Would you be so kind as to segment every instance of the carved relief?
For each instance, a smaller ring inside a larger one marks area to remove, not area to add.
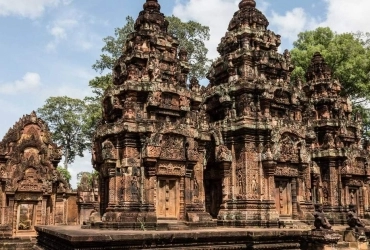
[[[162,162],[158,164],[157,175],[170,176],[184,176],[185,174],[185,165],[184,165],[180,163],[166,162]]]
[[[214,61],[207,76],[210,82],[207,86],[200,86],[197,79],[191,77],[189,87],[187,83],[190,69],[189,54],[179,47],[179,41],[167,33],[168,25],[157,1],[147,1],[135,24],[135,32],[129,35],[120,58],[115,65],[113,74],[115,85],[106,91],[104,99],[104,118],[98,127],[95,139],[94,166],[108,183],[104,184],[105,190],[101,190],[101,206],[111,211],[115,209],[129,211],[122,214],[107,212],[106,220],[115,221],[130,218],[137,223],[139,205],[142,212],[149,207],[153,207],[159,217],[159,200],[163,200],[162,212],[173,207],[172,215],[187,219],[186,211],[201,211],[200,205],[204,200],[209,213],[220,220],[248,220],[249,216],[263,217],[261,206],[276,220],[275,206],[280,214],[298,217],[309,214],[313,203],[322,203],[328,206],[346,206],[350,201],[346,190],[368,184],[367,178],[370,174],[367,156],[370,148],[361,143],[361,118],[353,113],[352,103],[347,98],[340,95],[341,85],[337,80],[331,78],[331,71],[319,52],[314,55],[305,76],[307,81],[291,82],[292,61],[290,52],[278,53],[282,37],[267,29],[268,19],[251,5],[251,1],[242,1],[218,47],[221,56]],[[20,173],[24,170],[17,167],[17,162],[23,162],[20,158],[14,160],[13,164],[1,170],[2,177],[14,166],[13,172]],[[16,149],[14,144],[0,144],[0,151],[12,155]],[[43,162],[35,156],[37,152],[26,154],[27,162]],[[303,203],[301,207],[292,207],[293,194]],[[40,137],[42,132],[35,129],[31,137]],[[240,215],[238,208],[247,209],[247,216]],[[176,205],[171,207],[166,199],[176,200]],[[264,201],[270,201],[275,198],[275,205],[266,205]],[[20,138],[21,134],[13,133],[11,137]],[[247,204],[245,200],[254,200],[255,204]],[[14,188],[12,183],[7,183],[6,188]],[[235,200],[239,200],[237,206],[231,205]],[[139,213],[142,217],[146,216],[147,211]],[[140,176],[143,169],[146,176]]]
[[[161,153],[160,157],[164,159],[168,159],[185,160],[185,150],[184,139],[183,137],[170,134],[168,134],[163,136],[161,149]]]
[[[221,146],[216,147],[216,161],[219,162],[231,162],[232,160],[232,155],[230,150],[224,145],[219,145]]]

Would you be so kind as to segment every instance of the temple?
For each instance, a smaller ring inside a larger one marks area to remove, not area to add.
[[[40,225],[54,225],[77,224],[77,216],[76,193],[72,192],[67,181],[59,173],[56,168],[62,157],[62,150],[51,139],[51,135],[45,122],[38,118],[34,111],[29,115],[23,116],[8,132],[0,143],[0,239],[25,235],[29,236],[36,235],[35,226]]]
[[[187,52],[179,46],[179,41],[167,32],[168,24],[156,0],[147,0],[135,23],[135,32],[130,34],[123,48],[123,53],[113,70],[114,86],[106,91],[103,103],[104,117],[96,132],[93,154],[94,168],[100,173],[99,194],[99,206],[104,228],[119,222],[121,228],[132,228],[145,223],[146,227],[155,227],[164,221],[172,220],[194,226],[205,227],[216,225],[245,227],[250,226],[272,226],[285,219],[308,221],[314,221],[314,204],[321,204],[333,224],[344,220],[350,205],[355,206],[360,217],[369,216],[369,182],[370,176],[368,143],[363,141],[361,116],[353,111],[351,101],[341,94],[341,83],[333,77],[331,70],[319,52],[315,54],[307,71],[305,83],[301,80],[291,81],[291,73],[294,69],[289,51],[285,50],[283,54],[278,53],[281,36],[268,29],[269,21],[257,8],[254,0],[241,1],[218,48],[220,55],[213,63],[208,74],[209,85],[202,88],[196,78],[187,79],[190,68]]]

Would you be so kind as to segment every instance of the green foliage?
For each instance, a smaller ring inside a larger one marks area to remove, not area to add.
[[[83,117],[84,123],[82,129],[83,133],[86,137],[86,147],[90,149],[92,148],[92,143],[96,128],[102,117],[102,110],[100,100],[97,96],[93,97],[85,97],[84,101],[86,106],[86,111]]]
[[[315,30],[302,32],[298,36],[298,40],[293,43],[294,47],[291,52],[292,56],[292,61],[296,68],[293,72],[292,79],[299,78],[304,79],[304,74],[310,63],[311,58],[315,52],[319,52],[324,56],[325,60],[332,69],[334,77],[339,79],[343,86],[343,93],[349,96],[355,103],[361,98],[370,99],[370,72],[369,35],[361,33],[354,34],[350,33],[337,34],[329,28],[324,28],[320,27]]]
[[[71,177],[72,179],[70,172],[68,171],[69,170],[61,166],[59,166],[58,165],[57,170],[64,179],[69,183],[70,183]]]
[[[189,76],[198,78],[205,78],[209,68],[210,61],[207,57],[208,50],[206,47],[204,42],[210,40],[210,31],[209,27],[201,25],[200,23],[192,21],[183,22],[178,18],[174,16],[166,17],[166,20],[169,22],[168,33],[178,38],[180,44],[180,48],[185,48],[188,53],[189,61],[190,59],[191,70]]]
[[[54,142],[63,147],[64,164],[64,168],[67,169],[69,164],[73,162],[76,156],[80,156],[83,157],[83,151],[87,149],[88,139],[84,132],[85,118],[87,108],[83,100],[70,98],[66,96],[61,97],[51,97],[47,99],[45,104],[43,107],[39,108],[37,112],[42,119],[47,122],[51,130]]]
[[[122,54],[122,49],[124,45],[128,35],[134,31],[134,26],[135,20],[130,16],[126,16],[126,25],[121,28],[116,28],[113,36],[108,36],[102,40],[106,43],[102,49],[103,54],[101,55],[99,60],[92,66],[94,70],[102,72],[107,69],[112,70],[116,61]]]

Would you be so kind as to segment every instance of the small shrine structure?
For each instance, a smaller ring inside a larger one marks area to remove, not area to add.
[[[58,164],[62,156],[62,149],[53,143],[47,124],[38,117],[34,111],[29,115],[23,116],[8,132],[0,143],[0,231],[3,237],[21,236],[22,234],[31,235],[35,233],[34,228],[37,225],[49,225],[76,224],[77,220],[77,215],[76,194],[72,192],[68,184],[62,177],[57,170]]]

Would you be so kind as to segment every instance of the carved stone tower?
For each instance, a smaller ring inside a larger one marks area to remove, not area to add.
[[[217,151],[215,161],[209,161],[206,170],[208,176],[214,176],[219,179],[218,189],[222,189],[222,199],[212,195],[207,205],[213,215],[217,215],[220,225],[259,225],[270,222],[277,221],[278,215],[297,216],[297,196],[295,187],[298,175],[299,164],[308,159],[301,159],[298,152],[299,145],[304,145],[306,130],[301,124],[302,119],[298,86],[290,85],[290,76],[293,69],[288,50],[282,55],[277,52],[280,42],[280,36],[267,29],[269,23],[265,16],[257,9],[255,1],[251,0],[242,0],[239,5],[239,9],[234,15],[229,25],[228,30],[218,46],[220,56],[213,64],[208,77],[211,83],[207,88],[205,98],[205,109],[210,119],[216,147],[226,147],[232,161],[227,163],[217,158]],[[206,183],[216,183],[212,177]],[[212,174],[221,171],[219,175]],[[217,188],[209,186],[210,190]],[[280,150],[280,145],[285,148]]]
[[[364,217],[364,211],[368,210],[369,204],[367,187],[369,171],[367,162],[369,153],[367,147],[368,143],[363,144],[361,140],[362,136],[362,119],[359,113],[353,114],[352,105],[351,101],[346,97],[340,96],[340,92],[342,87],[338,80],[332,78],[332,74],[331,70],[325,62],[320,53],[316,53],[313,58],[306,74],[306,78],[307,82],[303,88],[309,100],[307,125],[314,127],[317,137],[313,144],[311,174],[312,178],[306,178],[306,187],[310,187],[312,191],[312,199],[314,203],[321,203],[332,211],[331,215],[334,220],[339,219],[343,219],[344,215],[339,212],[350,205],[354,205],[359,214]]]
[[[50,132],[46,123],[36,116],[35,111],[29,115],[23,116],[8,132],[0,143],[0,230],[2,237],[10,237],[23,234],[31,235],[36,233],[34,227],[38,225],[51,225],[66,224],[77,221],[71,221],[71,216],[73,208],[77,208],[75,204],[75,194],[72,193],[68,183],[62,177],[57,170],[58,163],[60,162],[62,155],[62,149],[53,143]]]
[[[192,78],[187,86],[189,67],[186,51],[180,48],[178,40],[167,32],[168,23],[160,11],[160,6],[156,0],[147,0],[135,24],[135,32],[129,35],[122,54],[113,70],[114,86],[106,91],[103,102],[104,118],[96,133],[93,163],[100,175],[99,194],[100,208],[103,219],[102,227],[132,228],[142,226],[156,228],[164,221],[171,219],[201,226],[211,226],[212,216],[222,226],[275,226],[278,220],[313,220],[314,204],[321,203],[334,223],[344,217],[349,205],[356,205],[360,217],[369,214],[369,144],[362,141],[362,124],[360,114],[353,115],[352,106],[347,97],[340,96],[341,84],[333,78],[331,71],[320,54],[315,54],[306,75],[306,84],[299,80],[292,82],[290,78],[293,68],[289,51],[279,54],[280,36],[267,29],[269,22],[257,8],[254,0],[241,1],[218,48],[220,56],[212,65],[208,77],[210,84],[205,88],[200,88],[198,81]]]
[[[187,75],[189,71],[187,52],[180,48],[178,40],[167,32],[168,23],[160,10],[160,6],[156,0],[147,0],[135,23],[135,32],[129,35],[122,54],[113,71],[114,86],[105,92],[103,104],[104,122],[99,126],[95,139],[94,167],[101,175],[100,192],[100,202],[104,225],[109,227],[109,222],[119,222],[122,227],[143,223],[147,226],[154,226],[157,221],[170,219],[197,223],[211,220],[210,215],[204,212],[203,166],[204,140],[210,138],[198,132],[195,126],[196,112],[202,100],[197,80],[192,79],[190,89],[187,85]]]

